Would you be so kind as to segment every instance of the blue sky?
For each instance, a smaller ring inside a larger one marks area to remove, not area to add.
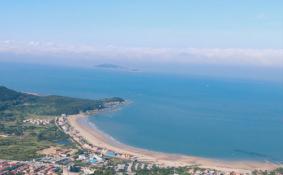
[[[1,23],[0,36],[1,40],[13,40],[28,41],[32,40],[43,41],[77,43],[84,43],[103,45],[113,44],[114,45],[146,47],[179,47],[232,48],[282,48],[283,12],[283,1],[279,0],[239,0],[235,1],[223,0],[216,1],[182,0],[144,0],[140,1],[126,0],[110,0],[100,1],[94,0],[88,1],[66,0],[51,0],[47,1],[27,0],[23,1],[19,0],[0,1],[0,19]]]
[[[235,1],[225,0],[144,0],[137,1],[129,0],[86,0],[82,1],[76,0],[50,0],[46,1],[30,0],[9,0],[0,2],[0,51],[19,51],[39,52],[45,49],[46,52],[57,50],[69,52],[77,49],[77,53],[93,53],[107,57],[132,57],[138,55],[138,57],[161,57],[168,61],[168,55],[172,57],[183,57],[189,55],[195,57],[225,57],[224,62],[233,63],[240,57],[253,57],[251,61],[246,59],[243,64],[259,60],[260,64],[270,62],[274,65],[278,65],[278,60],[282,56],[283,40],[283,0],[239,0]],[[105,56],[106,52],[114,52]],[[231,61],[225,58],[231,57]],[[208,62],[215,62],[214,59]]]

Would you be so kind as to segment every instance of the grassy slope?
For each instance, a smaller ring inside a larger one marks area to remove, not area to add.
[[[88,110],[100,109],[105,107],[108,102],[123,102],[124,100],[120,98],[116,97],[98,100],[81,99],[68,97],[58,96],[37,96],[29,94],[14,91],[0,85],[0,111],[9,111],[20,112],[25,114],[46,115],[61,115],[62,113],[69,114],[75,114],[80,112],[80,111],[84,112]]]
[[[41,156],[36,152],[39,150],[57,144],[57,142],[68,138],[65,134],[58,130],[54,123],[53,123],[48,126],[34,126],[29,124],[23,123],[24,119],[30,116],[57,116],[63,114],[75,114],[81,111],[84,112],[90,110],[105,108],[108,102],[121,102],[124,100],[117,97],[99,100],[94,100],[82,99],[59,96],[38,96],[19,92],[0,86],[0,134],[10,135],[7,137],[0,137],[0,159],[27,160]]]

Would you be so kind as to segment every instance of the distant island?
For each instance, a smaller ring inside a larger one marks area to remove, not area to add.
[[[113,70],[121,70],[134,72],[138,72],[139,70],[135,68],[130,68],[114,64],[104,63],[105,64],[99,64],[94,66],[97,68],[99,68]]]
[[[100,65],[96,65],[96,67],[105,68],[118,69],[123,69],[123,67],[118,65],[112,64],[98,64]]]

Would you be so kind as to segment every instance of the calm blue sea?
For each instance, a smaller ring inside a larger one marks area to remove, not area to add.
[[[283,161],[283,84],[278,82],[247,80],[240,80],[214,79],[203,77],[194,77],[177,75],[130,72],[106,71],[91,69],[85,69],[9,64],[0,63],[0,84],[18,90],[28,92],[37,92],[41,94],[55,94],[94,99],[104,97],[119,96],[133,102],[115,112],[102,113],[97,117],[92,117],[90,120],[95,122],[99,128],[118,140],[130,145],[152,150],[165,152],[186,154],[190,155],[224,159],[249,159],[265,161]]]

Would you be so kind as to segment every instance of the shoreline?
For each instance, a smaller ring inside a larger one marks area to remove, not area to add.
[[[89,115],[85,114],[78,114],[76,115],[71,115],[67,117],[68,122],[74,129],[78,131],[79,135],[86,139],[90,143],[94,145],[99,147],[108,149],[121,154],[127,154],[135,157],[137,160],[147,162],[158,164],[161,166],[170,166],[174,167],[181,166],[187,166],[198,165],[199,167],[219,170],[226,171],[233,171],[241,173],[249,173],[253,170],[271,170],[279,167],[281,165],[269,162],[250,161],[246,161],[222,160],[205,158],[201,157],[184,155],[169,153],[165,153],[143,149],[124,144],[114,139],[97,128],[94,122],[90,124],[88,119]]]

